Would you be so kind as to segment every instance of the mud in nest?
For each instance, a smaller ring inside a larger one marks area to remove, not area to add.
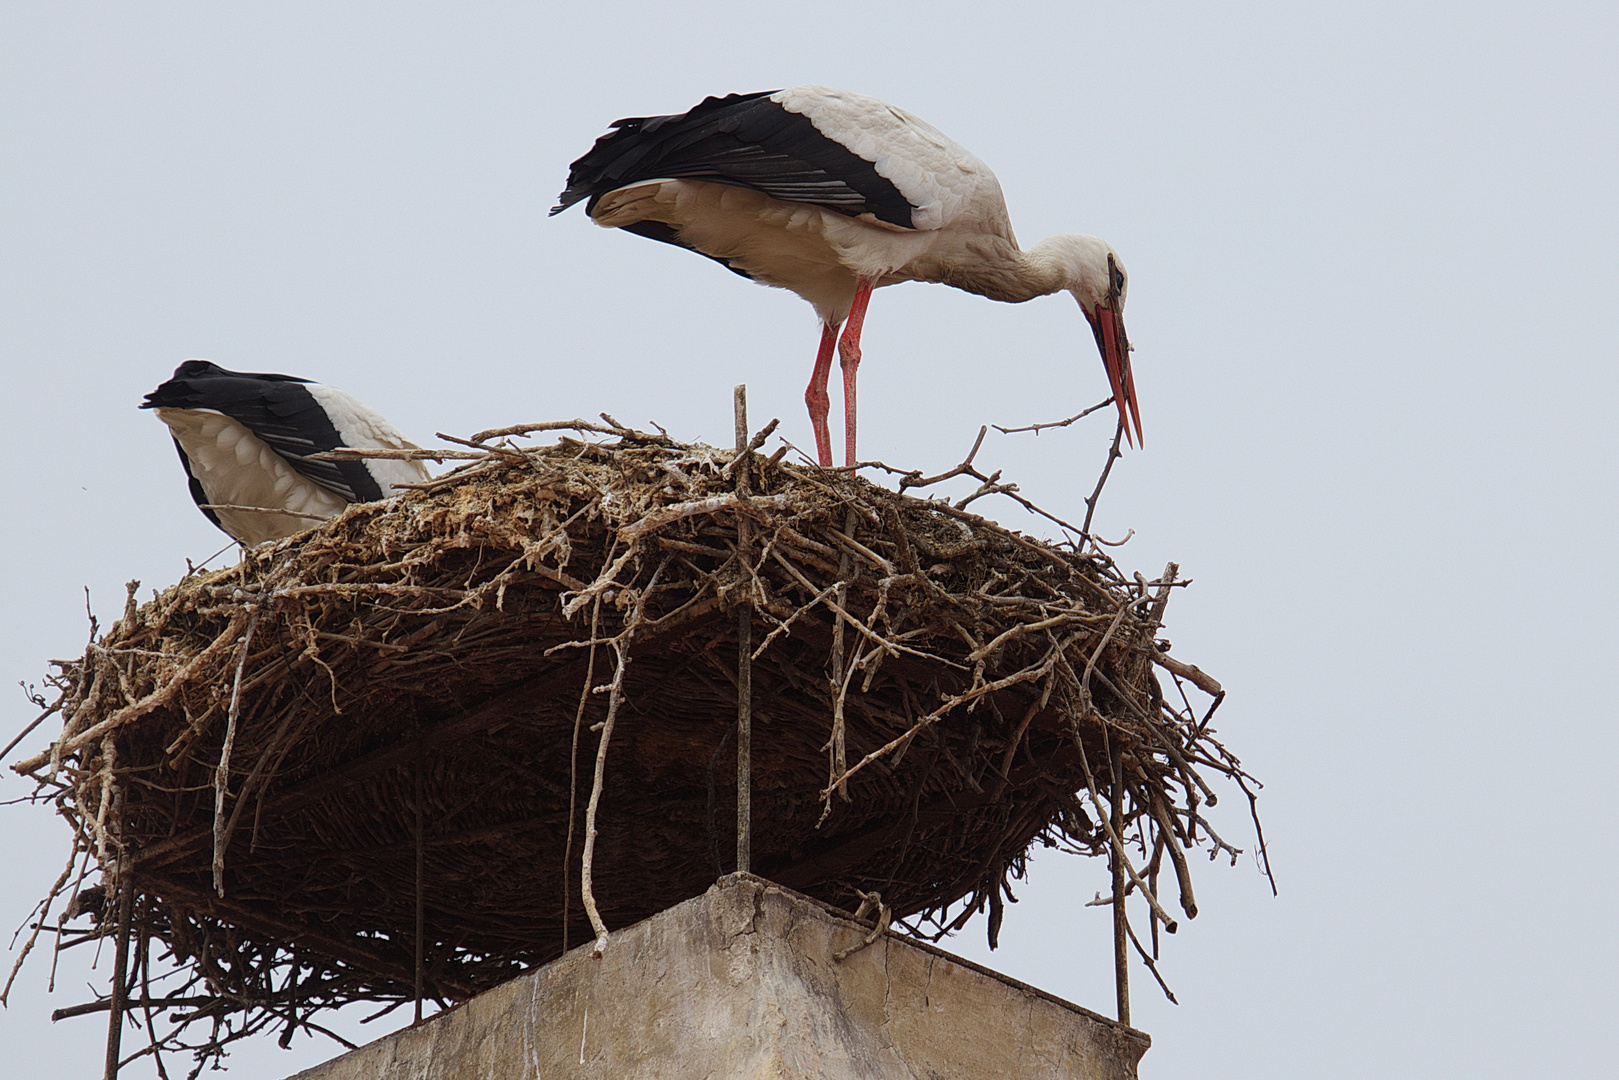
[[[1189,686],[1220,698],[1211,678],[1168,655],[1157,635],[1175,575],[1127,577],[1093,540],[1042,543],[938,499],[899,494],[854,475],[749,455],[748,494],[738,495],[733,454],[613,426],[609,438],[525,449],[489,442],[462,469],[391,502],[359,505],[308,533],[251,551],[234,569],[194,575],[136,607],[56,678],[65,728],[46,754],[19,764],[74,827],[78,856],[56,891],[105,917],[81,941],[120,929],[132,936],[129,1004],[214,1025],[205,1045],[273,1025],[289,1036],[322,1008],[354,1002],[461,1001],[592,938],[589,900],[608,929],[625,926],[699,893],[735,865],[739,612],[752,612],[752,870],[843,908],[872,893],[911,932],[937,937],[987,908],[991,939],[1032,844],[1105,857],[1117,844],[1153,935],[1174,920],[1157,897],[1161,871],[1194,914],[1188,849],[1235,854],[1203,817],[1216,800],[1204,774],[1253,786],[1186,696]],[[176,980],[142,989],[156,953],[178,968]],[[101,869],[101,886],[79,889],[89,860]]]

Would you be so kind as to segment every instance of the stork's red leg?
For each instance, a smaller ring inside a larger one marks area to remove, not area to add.
[[[860,278],[839,345],[840,361],[843,373],[846,453],[846,465],[852,466],[856,463],[857,401],[856,385],[858,368],[861,358],[859,339],[874,283],[871,279]]]
[[[823,467],[830,467],[833,463],[830,438],[827,422],[829,407],[828,385],[833,354],[837,340],[836,327],[823,323],[823,331],[812,378],[806,390],[805,399],[811,419],[817,447],[819,464]]]

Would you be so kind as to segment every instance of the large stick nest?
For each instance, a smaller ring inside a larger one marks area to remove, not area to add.
[[[987,907],[992,935],[1032,843],[1106,855],[1113,835],[1131,849],[1130,891],[1149,897],[1153,932],[1172,919],[1156,899],[1160,866],[1177,879],[1182,907],[1195,914],[1185,849],[1236,852],[1211,832],[1201,807],[1216,801],[1201,772],[1246,779],[1185,696],[1188,682],[1219,698],[1219,687],[1156,640],[1174,576],[1127,578],[1093,541],[1038,542],[945,502],[896,493],[846,473],[750,457],[751,495],[738,497],[731,453],[620,429],[616,441],[477,451],[478,462],[392,502],[359,505],[304,535],[253,550],[232,570],[192,575],[126,615],[57,678],[64,729],[48,753],[17,766],[54,798],[112,894],[129,895],[136,973],[155,940],[181,969],[180,983],[144,992],[150,1003],[185,1003],[179,1019],[291,1030],[323,1006],[414,998],[460,1001],[591,938],[579,877],[598,752],[604,762],[587,887],[607,928],[622,927],[698,893],[735,864],[738,613],[752,611],[752,835],[754,872],[843,907],[872,891],[916,932],[944,933]]]

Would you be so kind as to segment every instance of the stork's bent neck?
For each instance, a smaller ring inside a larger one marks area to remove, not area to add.
[[[1054,236],[1041,241],[1028,251],[1020,253],[1022,265],[1022,280],[1026,283],[1027,293],[1014,298],[1014,302],[1021,302],[1073,287],[1073,283],[1069,261],[1065,255],[1066,247],[1063,236]]]
[[[1069,253],[1070,244],[1066,236],[1055,236],[1041,242],[1028,251],[1021,251],[1011,244],[997,245],[1000,249],[991,253],[979,252],[980,257],[971,265],[943,275],[946,283],[1002,302],[1019,303],[1073,287],[1074,280]]]

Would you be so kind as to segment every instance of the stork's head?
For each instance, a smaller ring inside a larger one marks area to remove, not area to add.
[[[1128,289],[1128,277],[1122,262],[1108,243],[1096,237],[1085,235],[1065,235],[1043,242],[1052,248],[1064,267],[1066,288],[1075,297],[1091,326],[1106,369],[1115,402],[1128,439],[1135,445],[1141,445],[1142,436],[1139,409],[1130,364],[1131,349],[1125,330],[1122,312]],[[1131,440],[1130,423],[1134,423],[1134,436]]]

